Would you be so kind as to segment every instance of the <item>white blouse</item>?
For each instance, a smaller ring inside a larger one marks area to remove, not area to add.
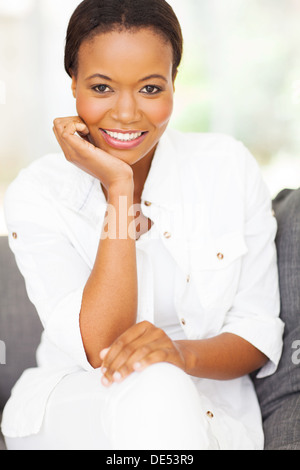
[[[136,243],[138,257],[141,249],[145,253],[151,266],[153,289],[153,300],[154,324],[165,331],[170,337],[173,340],[187,339],[187,338],[180,324],[176,311],[174,299],[175,276],[176,268],[176,263],[160,239],[155,223],[149,232],[143,235]],[[138,275],[139,283],[142,282],[143,273],[138,269]]]
[[[138,321],[147,320],[165,329],[173,339],[204,339],[226,332],[241,336],[269,357],[269,361],[257,375],[262,378],[275,372],[281,356],[284,325],[279,318],[280,307],[275,242],[277,225],[272,213],[271,200],[255,160],[242,144],[229,137],[215,134],[185,134],[168,129],[159,143],[142,195],[142,210],[145,216],[154,222],[153,228],[136,242],[138,278]],[[7,437],[20,437],[37,433],[41,426],[48,398],[57,383],[65,376],[79,370],[93,370],[85,355],[79,325],[79,318],[83,290],[94,264],[107,205],[99,181],[67,162],[62,153],[41,158],[22,171],[9,188],[5,200],[5,210],[10,244],[20,270],[24,276],[29,297],[36,307],[44,328],[41,344],[37,352],[38,367],[25,371],[15,386],[3,413],[2,430]],[[231,416],[236,417],[255,434],[261,436],[261,419],[256,397],[250,378],[246,376],[226,383],[195,378],[199,387]]]

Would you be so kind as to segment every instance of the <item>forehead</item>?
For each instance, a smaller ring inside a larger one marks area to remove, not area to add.
[[[141,29],[130,31],[115,31],[97,34],[93,38],[86,41],[81,45],[78,56],[78,75],[84,75],[98,73],[102,73],[111,76],[118,76],[122,75],[123,79],[127,76],[139,74],[146,76],[155,73],[162,73],[166,75],[172,74],[173,60],[173,52],[171,43],[161,35],[149,29]]]

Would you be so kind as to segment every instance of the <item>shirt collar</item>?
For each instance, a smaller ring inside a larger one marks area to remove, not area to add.
[[[158,144],[142,194],[142,203],[148,203],[155,206],[169,210],[173,210],[178,204],[181,196],[180,191],[181,186],[180,181],[178,161],[178,157],[172,137],[172,131],[167,130],[161,138]],[[71,167],[62,189],[60,197],[61,202],[73,210],[86,215],[87,217],[98,218],[101,212],[106,211],[106,200],[100,184],[99,180],[90,175],[73,165]]]
[[[175,131],[167,130],[160,140],[157,147],[142,194],[142,202],[148,202],[168,210],[172,210],[178,203],[181,195],[180,192],[180,180],[178,160],[178,154],[172,138],[172,133]]]

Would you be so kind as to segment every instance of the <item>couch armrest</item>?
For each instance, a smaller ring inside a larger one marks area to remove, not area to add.
[[[278,224],[278,231],[276,241],[278,256],[279,276],[281,299],[281,317],[285,325],[283,353],[278,369],[274,375],[261,379],[253,379],[262,411],[265,435],[265,449],[279,449],[284,450],[291,449],[300,450],[300,367],[295,357],[295,346],[300,340],[300,190],[286,190],[281,192],[274,201],[273,205]]]
[[[4,342],[6,353],[6,364],[0,364],[0,413],[3,408],[10,395],[11,389],[24,370],[28,368],[36,365],[35,353],[41,337],[42,330],[42,326],[35,308],[29,300],[26,292],[24,280],[17,267],[14,256],[9,248],[7,237],[0,237],[0,340]]]

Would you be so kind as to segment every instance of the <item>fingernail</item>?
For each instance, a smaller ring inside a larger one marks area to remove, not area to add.
[[[142,366],[140,362],[138,362],[133,365],[134,370],[138,370],[141,369]]]
[[[109,350],[109,348],[105,349],[103,349],[100,353],[100,358],[103,359],[104,359],[107,354]]]
[[[110,384],[109,380],[105,377],[103,377],[102,380],[102,382],[104,386],[108,386]]]
[[[122,376],[119,372],[115,372],[113,375],[113,377],[114,381],[119,382],[122,380]]]

